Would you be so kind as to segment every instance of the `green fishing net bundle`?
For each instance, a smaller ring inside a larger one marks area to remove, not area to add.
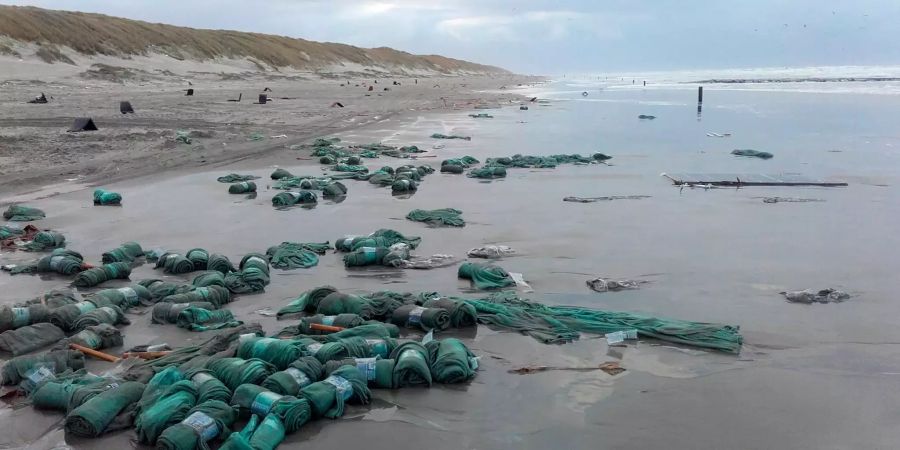
[[[227,257],[222,255],[213,253],[209,255],[208,261],[206,269],[212,271],[217,271],[225,274],[236,271],[236,269],[231,262]]]
[[[122,309],[116,306],[111,305],[101,307],[85,313],[77,318],[72,327],[73,331],[79,331],[91,326],[99,325],[103,323],[111,325],[127,325],[131,323]]]
[[[122,244],[118,247],[102,254],[102,262],[105,264],[116,262],[123,262],[130,263],[139,257],[144,256],[144,252],[140,245],[136,242],[127,242]]]
[[[192,288],[190,291],[165,297],[160,300],[161,302],[176,303],[185,303],[208,302],[214,304],[217,310],[232,300],[231,293],[228,288],[215,285]]]
[[[254,253],[244,256],[240,263],[238,272],[233,272],[226,275],[225,280],[225,284],[229,291],[236,293],[259,293],[264,291],[265,286],[269,284],[270,280],[269,264],[265,255]]]
[[[295,192],[284,192],[276,194],[272,199],[273,206],[280,207],[290,206],[300,204],[313,204],[317,203],[317,196],[313,191],[306,190]]]
[[[345,328],[353,328],[365,324],[367,321],[357,314],[341,314],[328,316],[320,314],[313,315],[301,318],[300,323],[296,325],[297,330],[297,334],[313,335],[327,334],[331,332],[317,330],[310,327],[310,325],[315,324]]]
[[[310,405],[306,398],[282,395],[268,390],[261,386],[250,384],[244,384],[235,389],[231,404],[237,406],[240,415],[247,416],[252,414],[261,416],[274,415],[281,419],[287,434],[299,430],[311,417]]]
[[[440,340],[433,340],[424,345],[429,353],[430,364],[429,369],[435,382],[447,384],[463,383],[474,378],[478,367],[477,359],[464,343],[453,337]]]
[[[198,287],[218,286],[225,287],[225,276],[222,272],[210,270],[206,270],[196,275],[192,280],[191,285]]]
[[[138,285],[145,287],[150,294],[150,303],[154,303],[168,296],[185,293],[194,290],[194,286],[185,284],[169,282],[157,279],[146,279],[138,281]]]
[[[204,249],[200,248],[195,248],[188,250],[185,254],[185,258],[191,261],[194,270],[207,270],[208,260],[210,255],[208,251]]]
[[[164,430],[157,439],[156,448],[160,450],[193,450],[199,448],[205,449],[209,448],[207,442],[217,438],[227,436],[231,427],[237,419],[237,409],[224,402],[217,400],[207,400],[192,408],[184,420]]]
[[[279,370],[283,370],[289,366],[289,364],[301,357],[303,353],[302,346],[293,341],[266,337],[246,336],[242,336],[239,342],[236,353],[236,357],[247,359],[256,358],[267,362],[271,364]]]
[[[31,304],[33,305],[18,307],[13,307],[6,305],[0,306],[0,332],[17,329],[25,326],[49,321],[50,308],[42,304]]]
[[[86,300],[99,305],[114,305],[126,310],[129,308],[137,306],[148,301],[152,298],[151,293],[148,289],[138,284],[119,288],[104,289],[85,296]]]
[[[72,284],[78,287],[93,287],[110,280],[117,279],[128,279],[131,272],[131,268],[129,264],[124,262],[118,262],[101,265],[103,266],[87,269],[77,274]]]
[[[426,299],[421,306],[428,308],[440,308],[446,310],[450,316],[450,325],[455,328],[476,326],[477,322],[477,312],[474,307],[464,300],[444,297]]]
[[[433,382],[430,369],[431,361],[429,351],[423,346],[416,342],[405,342],[393,350],[389,358],[395,361],[393,376],[393,386],[400,387],[422,385],[431,386]]]
[[[418,328],[426,331],[434,329],[441,330],[447,329],[451,324],[451,317],[447,310],[440,308],[431,308],[415,305],[403,305],[394,310],[390,320],[392,324],[408,328]]]
[[[500,178],[505,178],[507,174],[506,168],[499,166],[485,166],[485,167],[474,169],[468,172],[467,176],[471,178],[489,179]]]
[[[79,406],[88,399],[107,389],[111,381],[87,372],[83,369],[74,370],[67,369],[56,375],[48,368],[46,373],[43,366],[32,370],[30,376],[23,384],[34,379],[34,386],[30,393],[29,399],[35,408],[53,410],[66,413]]]
[[[322,337],[327,342],[332,342],[351,337],[361,337],[370,340],[382,340],[399,338],[399,329],[396,325],[374,321],[370,321],[362,325],[326,335]],[[379,354],[383,357],[387,357],[391,350],[379,351],[369,352],[375,354]],[[373,342],[369,342],[370,348]]]
[[[233,392],[226,386],[209,371],[205,369],[193,369],[185,372],[185,378],[191,380],[197,390],[197,403],[201,403],[210,400],[217,400],[225,402],[229,402]]]
[[[283,178],[289,178],[294,176],[288,171],[282,168],[278,168],[269,176],[273,180],[279,180]]]
[[[8,221],[18,222],[19,221],[31,221],[43,219],[47,216],[43,211],[37,208],[18,205],[10,205],[3,214],[3,218]]]
[[[278,447],[284,439],[286,432],[285,426],[281,419],[275,414],[268,414],[262,419],[257,415],[254,414],[240,432],[233,432],[223,444],[219,448],[219,450],[273,450]]]
[[[118,193],[113,192],[102,189],[95,189],[93,193],[93,203],[96,205],[120,205],[122,200],[122,196]]]
[[[355,367],[345,366],[336,370],[324,380],[310,384],[301,390],[301,396],[309,401],[313,418],[324,417],[334,419],[343,416],[346,403],[351,401],[361,404],[368,404],[371,394],[366,381]]]
[[[213,310],[217,309],[213,303],[207,302],[177,303],[159,302],[151,309],[151,319],[153,323],[162,324],[173,324],[177,323],[178,317],[181,312],[190,307],[208,310]]]
[[[68,342],[76,344],[96,350],[100,350],[122,346],[124,342],[123,336],[120,330],[111,324],[101,323],[102,324],[87,326],[82,330],[66,339]]]
[[[49,346],[65,338],[65,334],[62,329],[51,323],[37,323],[39,324],[30,325],[0,333],[0,351],[2,351],[16,356]]]
[[[459,266],[458,273],[459,278],[471,280],[475,288],[483,290],[498,289],[514,286],[516,284],[507,271],[500,267],[492,264],[464,262]]]
[[[335,244],[336,250],[347,251],[351,251],[363,247],[389,247],[394,244],[401,242],[408,245],[411,249],[415,249],[421,242],[421,237],[413,236],[408,237],[397,231],[390,229],[379,229],[365,236],[348,236],[337,240]]]
[[[174,274],[183,274],[191,272],[195,270],[192,261],[185,256],[174,252],[164,252],[159,258],[156,263],[156,268],[163,268],[164,272]]]
[[[377,357],[372,357],[368,358],[347,358],[339,360],[329,361],[324,365],[326,374],[329,375],[341,367],[348,366],[356,368],[362,377],[366,379],[370,387],[385,389],[391,389],[396,388],[393,374],[395,365],[395,361],[391,359],[384,359]]]
[[[444,226],[461,227],[465,226],[465,221],[461,218],[462,211],[452,208],[441,208],[443,209],[428,210],[416,209],[407,214],[406,218],[409,220],[426,223],[432,226]]]
[[[45,251],[54,249],[64,247],[66,243],[66,239],[64,235],[58,232],[48,230],[44,230],[36,233],[30,242],[26,243],[20,247],[24,250],[34,252]]]
[[[231,194],[241,194],[255,192],[257,191],[257,186],[255,182],[249,181],[242,181],[244,182],[235,183],[230,185],[228,191]]]
[[[233,173],[224,176],[218,177],[217,181],[221,183],[231,183],[247,181],[258,179],[261,177],[250,175],[245,175]]]
[[[115,431],[108,428],[120,413],[132,406],[140,399],[145,387],[143,383],[131,382],[122,382],[90,399],[71,411],[67,416],[64,425],[66,432],[76,436],[85,437],[96,437],[107,431]],[[123,428],[131,425],[130,421],[116,428]]]
[[[79,253],[71,250],[61,249],[55,249],[48,255],[41,258],[35,263],[19,265],[12,268],[10,272],[13,275],[24,273],[45,273],[52,272],[64,275],[73,275],[83,270],[83,256]]]
[[[418,188],[418,184],[411,180],[407,179],[399,179],[392,182],[391,188],[393,193],[402,193],[415,192]]]
[[[430,136],[430,137],[436,139],[454,139],[467,140],[471,140],[471,137],[458,135],[447,135],[439,133],[435,133]]]
[[[243,322],[234,318],[233,313],[229,310],[224,309],[216,310],[210,310],[189,306],[181,311],[177,316],[176,321],[176,326],[192,331],[199,332],[237,327],[243,324]]]
[[[212,360],[206,365],[206,369],[213,373],[215,377],[222,381],[229,389],[233,390],[242,384],[259,384],[277,370],[274,366],[264,361],[257,359],[229,358],[221,358]]]
[[[49,322],[63,330],[68,332],[74,330],[76,321],[80,316],[97,308],[97,304],[92,301],[84,301],[56,308],[48,314]]]
[[[179,423],[187,417],[188,413],[197,403],[198,394],[194,383],[188,380],[180,380],[160,388],[158,395],[146,400],[143,397],[138,405],[138,412],[134,421],[135,430],[138,437],[138,442],[145,445],[152,445],[156,443],[160,435],[168,428]]]
[[[317,254],[324,254],[326,250],[330,247],[328,243],[306,243],[282,242],[281,244],[271,247],[265,252],[273,268],[282,269],[309,268],[317,265],[319,261]]]
[[[306,291],[283,307],[276,313],[278,319],[286,318],[291,315],[295,315],[305,312],[315,312],[322,299],[333,293],[337,292],[337,289],[331,286],[322,286]]]
[[[324,378],[325,374],[323,365],[319,360],[312,356],[302,356],[293,361],[283,370],[274,373],[267,377],[261,384],[262,387],[279,394],[296,396],[300,393],[301,389],[311,384]]]
[[[368,320],[375,316],[375,311],[372,304],[367,300],[359,296],[338,292],[334,292],[327,295],[320,300],[316,308],[316,313],[325,315],[354,314],[358,315]]]

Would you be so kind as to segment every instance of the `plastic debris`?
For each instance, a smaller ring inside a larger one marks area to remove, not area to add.
[[[840,303],[850,298],[849,294],[843,291],[830,288],[817,291],[810,289],[799,291],[792,291],[780,292],[789,302],[809,304],[816,303]]]

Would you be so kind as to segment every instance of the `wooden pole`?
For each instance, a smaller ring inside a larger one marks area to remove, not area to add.
[[[70,343],[69,345],[72,349],[80,351],[85,354],[101,360],[114,363],[120,361],[120,358],[115,356],[88,348],[74,343]]]
[[[345,329],[344,327],[326,325],[315,323],[310,324],[310,329],[314,330],[332,332],[336,332],[341,331]]]
[[[703,88],[701,85],[698,89],[698,103],[702,104],[703,102]]]

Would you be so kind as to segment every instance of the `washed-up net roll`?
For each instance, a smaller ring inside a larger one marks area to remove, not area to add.
[[[0,332],[17,329],[31,324],[48,322],[50,310],[47,306],[40,304],[33,304],[29,306],[17,307],[11,307],[6,305],[0,306]]]
[[[52,272],[64,275],[73,275],[79,272],[83,269],[83,258],[81,254],[72,250],[62,249],[55,249],[48,255],[41,258],[34,263],[19,265],[13,268],[10,272],[13,275],[24,273],[47,273]]]
[[[78,395],[79,399],[75,400],[76,392],[89,386],[109,383],[104,378],[86,372],[82,369],[75,371],[68,370],[56,375],[52,375],[52,370],[39,368],[30,375],[36,379],[46,378],[42,381],[38,381],[29,398],[33,406],[38,409],[47,409],[67,413],[78,406],[89,397]],[[102,393],[102,389],[95,392]],[[51,376],[45,376],[48,372]]]
[[[194,270],[206,270],[208,265],[209,253],[205,249],[199,248],[193,248],[195,249],[188,250],[185,254],[185,258],[191,261]]]
[[[238,387],[235,391],[231,403],[239,408],[239,414],[248,416],[252,414],[262,416],[273,414],[283,421],[286,433],[291,433],[299,429],[303,425],[310,420],[311,413],[308,399],[278,394],[257,385],[245,384]]]
[[[507,174],[506,168],[499,166],[487,166],[480,168],[474,169],[468,172],[467,176],[471,178],[489,179],[500,178],[505,178]]]
[[[74,331],[75,323],[80,316],[97,308],[97,304],[91,301],[85,301],[53,309],[49,315],[49,322],[55,325],[64,331]]]
[[[199,448],[205,449],[209,448],[206,443],[218,437],[227,435],[237,418],[237,409],[224,402],[215,400],[209,400],[199,404],[191,409],[185,419],[163,431],[157,441],[156,448],[160,450],[193,450]]]
[[[454,208],[441,208],[443,209],[428,210],[416,209],[407,214],[406,218],[409,220],[426,223],[432,226],[444,226],[461,227],[465,226],[465,221],[461,218],[462,211]]]
[[[164,387],[156,399],[149,403],[140,405],[140,410],[134,421],[135,430],[138,437],[138,442],[145,445],[153,445],[164,430],[180,422],[186,418],[188,413],[197,403],[197,389],[191,381],[183,380],[168,386]]]
[[[133,405],[141,398],[145,385],[137,382],[122,382],[117,386],[102,393],[92,398],[73,410],[65,419],[65,432],[82,437],[96,437],[104,433],[119,413]]]
[[[289,304],[279,310],[276,315],[278,319],[283,319],[290,315],[294,315],[304,312],[315,312],[322,299],[333,293],[337,292],[337,289],[331,286],[321,286],[307,291],[303,293],[297,298],[288,303]]]
[[[228,193],[233,194],[242,194],[247,193],[256,192],[257,188],[256,183],[249,181],[245,181],[229,185]]]
[[[124,311],[119,307],[110,305],[101,307],[88,312],[80,316],[73,324],[72,329],[75,331],[79,331],[91,326],[99,325],[103,323],[113,325],[127,325],[131,323],[125,315]]]
[[[21,248],[27,251],[39,252],[64,247],[66,243],[66,239],[64,235],[58,232],[47,230],[43,230],[35,234],[31,242],[24,244]]]
[[[446,310],[439,308],[430,308],[414,305],[404,305],[395,309],[391,317],[391,323],[408,328],[418,328],[426,331],[434,329],[444,330],[450,327],[450,315]]]
[[[96,292],[85,297],[86,300],[98,305],[114,305],[126,310],[151,300],[151,292],[146,288],[138,284],[119,288],[104,289]]]
[[[236,271],[235,267],[227,257],[219,254],[210,254],[207,265],[207,270],[216,271],[226,274],[232,272]]]
[[[395,361],[391,359],[383,359],[372,357],[370,358],[348,358],[332,361],[328,361],[325,365],[325,371],[328,376],[336,370],[344,366],[348,366],[355,367],[359,372],[361,376],[365,377],[370,387],[385,389],[395,389],[393,376]]]
[[[220,177],[216,178],[218,182],[223,183],[231,183],[247,181],[258,179],[260,178],[259,176],[249,175],[245,175],[233,173]]]
[[[122,200],[122,196],[118,193],[109,191],[102,189],[96,189],[93,193],[93,201],[94,205],[120,205]]]
[[[120,262],[116,262],[85,270],[77,274],[72,284],[78,287],[93,287],[110,280],[117,279],[128,279],[132,270],[128,263]]]
[[[74,335],[70,336],[66,341],[96,350],[100,350],[108,348],[119,347],[123,345],[124,339],[120,330],[110,324],[103,323],[97,325],[89,326]]]
[[[188,292],[194,290],[194,286],[186,284],[174,283],[156,279],[146,279],[138,282],[138,284],[146,288],[150,294],[150,304],[169,296]]]
[[[333,333],[323,336],[326,341],[335,341],[341,339],[352,337],[360,337],[368,339],[378,339],[395,338],[399,337],[399,329],[396,325],[374,321],[370,321],[363,325]],[[382,356],[387,358],[387,355]]]
[[[301,396],[309,401],[313,417],[324,417],[334,419],[343,416],[346,402],[352,401],[361,404],[368,404],[371,394],[366,381],[355,367],[345,366],[339,368],[324,380],[310,384],[301,390]]]
[[[50,323],[37,323],[39,324],[30,325],[13,330],[8,330],[0,333],[0,350],[16,356],[49,346],[65,338],[64,332],[58,327]]]
[[[36,297],[23,302],[19,302],[13,305],[15,307],[28,307],[38,305],[45,306],[49,309],[53,309],[70,304],[77,303],[77,292],[71,289],[53,289],[44,293],[40,294]]]
[[[217,307],[215,309],[220,308],[231,301],[231,292],[226,288],[219,286],[214,285],[210,286],[194,288],[193,290],[180,294],[171,295],[163,298],[160,302],[179,303],[184,303],[207,302],[211,303]]]
[[[179,253],[167,252],[160,256],[156,263],[156,268],[163,268],[164,272],[175,274],[182,274],[191,272],[195,270],[193,264],[190,259]]]
[[[289,242],[284,242],[276,246],[271,247],[265,252],[273,268],[282,269],[309,268],[317,265],[319,261],[316,251],[310,249],[309,244]],[[313,249],[318,249],[317,244],[311,244]]]
[[[386,243],[388,247],[397,243],[403,243],[408,245],[411,249],[415,249],[421,242],[421,237],[415,236],[406,236],[399,232],[391,229],[379,229],[370,234],[370,237],[380,237],[386,239]]]
[[[426,385],[430,387],[432,384],[432,378],[429,366],[431,362],[427,348],[416,342],[405,342],[393,350],[389,358],[395,360],[395,365],[393,375],[393,386],[400,387],[422,385]]]
[[[469,327],[477,325],[477,312],[473,306],[461,299],[455,299],[444,297],[434,298],[424,301],[423,306],[427,308],[440,308],[446,310],[450,316],[450,325],[456,328]]]
[[[189,307],[198,308],[209,310],[213,310],[217,309],[213,303],[207,302],[177,303],[160,302],[155,305],[152,310],[151,319],[153,323],[162,324],[175,324],[180,313]]]
[[[240,271],[231,273],[226,275],[225,282],[228,289],[234,293],[259,293],[264,291],[265,286],[269,284],[270,280],[269,264],[265,255],[256,253],[252,253],[245,256],[241,261],[239,267]]]
[[[475,376],[478,365],[475,355],[459,340],[452,337],[440,340],[432,340],[425,345],[431,359],[430,370],[432,377],[435,382],[447,384],[461,383],[471,380]]]
[[[217,400],[225,402],[229,402],[233,392],[227,387],[209,371],[204,369],[195,369],[185,372],[185,378],[191,380],[197,390],[197,404],[210,400]]]
[[[316,312],[323,315],[356,314],[368,320],[372,318],[374,314],[373,306],[365,299],[359,296],[341,293],[339,292],[334,292],[322,298],[317,307]]]
[[[279,370],[283,370],[288,367],[290,363],[297,360],[303,353],[301,345],[289,340],[284,340],[265,337],[248,336],[246,337],[241,337],[236,354],[237,357],[247,359],[255,358],[268,362],[274,366]]]
[[[288,171],[282,168],[278,168],[269,176],[273,180],[279,180],[283,178],[289,178],[294,176]]]
[[[286,431],[285,426],[281,419],[275,414],[266,415],[263,419],[254,414],[241,431],[232,433],[218,450],[273,450],[278,447],[285,437]]]
[[[290,363],[284,370],[273,373],[262,382],[262,387],[279,394],[296,396],[300,394],[301,389],[325,377],[324,368],[321,362],[313,356],[303,356]]]
[[[328,361],[346,358],[364,357],[375,356],[370,354],[370,348],[366,339],[359,337],[351,337],[343,339],[322,343],[302,338],[296,341],[304,343],[304,349],[308,355],[316,357],[323,364]]]
[[[8,221],[18,222],[19,221],[31,221],[43,219],[47,216],[43,211],[37,208],[18,205],[11,205],[3,214],[3,218]]]
[[[139,257],[144,256],[144,252],[140,245],[136,242],[126,242],[116,248],[102,254],[102,263],[107,264],[117,262],[123,262],[130,263]]]
[[[242,384],[259,384],[276,371],[275,367],[267,362],[257,359],[227,358],[221,358],[209,362],[206,367],[217,378],[223,382],[229,389],[233,390]]]
[[[199,332],[241,326],[243,322],[235,319],[231,310],[210,310],[189,306],[180,312],[176,319],[176,325],[181,328]]]
[[[310,191],[304,190],[305,191],[293,192],[284,192],[276,194],[272,199],[273,206],[280,207],[289,206],[299,204],[310,204],[317,203],[317,197],[315,193]]]
[[[379,247],[375,248],[371,247],[361,247],[343,256],[343,261],[346,267],[355,267],[373,265],[381,265],[390,252],[389,248]]]
[[[414,192],[418,190],[418,184],[414,181],[407,179],[398,179],[392,183],[391,188],[393,193],[403,193]]]
[[[458,269],[458,277],[464,279],[468,279],[472,281],[475,288],[483,290],[498,289],[515,286],[515,282],[506,270],[498,266],[491,264],[463,262]]]
[[[192,280],[191,284],[194,286],[199,287],[218,286],[225,287],[225,279],[222,273],[217,271],[207,270],[195,276]]]

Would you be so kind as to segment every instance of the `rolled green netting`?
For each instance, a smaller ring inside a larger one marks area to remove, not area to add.
[[[189,371],[184,375],[191,380],[197,390],[198,396],[197,403],[201,403],[210,400],[217,400],[225,402],[229,402],[233,392],[229,389],[208,370],[199,369]]]
[[[274,366],[279,370],[284,370],[291,362],[295,361],[302,356],[302,347],[298,343],[291,341],[265,337],[260,337],[250,336],[241,338],[235,356],[246,359],[256,358],[268,362]]]
[[[139,284],[120,288],[105,289],[89,295],[84,298],[97,305],[114,305],[126,310],[129,308],[137,306],[151,298],[151,294],[149,290]]]
[[[257,359],[227,358],[221,358],[209,362],[206,368],[209,370],[230,389],[235,390],[240,384],[259,384],[277,370],[274,366],[264,361]]]
[[[367,181],[370,183],[385,186],[391,185],[394,181],[393,172],[388,172],[383,169],[379,169],[378,171],[371,173],[368,177]]]
[[[191,381],[183,380],[163,388],[159,395],[154,401],[144,404],[142,399],[139,412],[134,421],[135,430],[138,437],[138,442],[145,445],[153,445],[164,430],[180,422],[186,418],[188,413],[197,403],[197,389]]]
[[[263,292],[265,287],[270,282],[269,265],[266,256],[258,253],[252,253],[245,256],[240,263],[240,271],[227,274],[225,278],[225,284],[229,291],[236,293],[258,293]]]
[[[205,449],[209,448],[206,443],[218,437],[227,435],[231,427],[237,419],[237,409],[224,402],[216,400],[209,400],[199,404],[188,411],[188,416],[179,423],[169,427],[160,434],[155,447],[160,450],[193,450],[199,448]]]
[[[515,282],[510,276],[508,272],[502,268],[493,264],[464,262],[460,266],[458,270],[458,277],[471,280],[476,289],[499,289],[507,287],[515,286]]]
[[[460,174],[464,172],[465,167],[460,164],[446,163],[448,164],[442,164],[441,169],[440,168],[441,173]]]
[[[171,295],[181,294],[192,291],[196,288],[191,285],[168,282],[156,279],[146,279],[138,282],[138,284],[146,288],[150,294],[151,302],[160,300]]]
[[[424,345],[429,352],[431,376],[435,382],[447,384],[461,383],[471,380],[475,376],[478,366],[477,357],[459,340],[452,337],[440,340],[433,340]]]
[[[97,308],[96,304],[90,301],[84,301],[54,309],[49,314],[49,322],[55,325],[65,331],[73,331],[75,322],[80,316]]]
[[[278,319],[282,319],[289,315],[298,314],[304,312],[315,312],[322,299],[333,293],[337,292],[337,289],[331,286],[321,286],[302,293],[299,297],[293,300],[279,310],[276,315]]]
[[[393,375],[393,385],[397,387],[401,387],[417,385],[426,385],[430,387],[432,384],[432,377],[429,367],[431,363],[430,357],[426,348],[417,342],[405,342],[393,350],[389,358],[395,360],[395,365]]]
[[[228,310],[210,310],[189,306],[180,312],[176,319],[176,325],[181,328],[199,332],[241,326],[243,322],[235,319],[232,312]]]
[[[350,338],[339,339],[328,342],[321,343],[304,338],[298,339],[294,342],[301,342],[305,351],[308,355],[313,356],[324,364],[325,362],[344,358],[366,357],[375,356],[370,353],[371,351],[367,340],[361,337],[348,337]]]
[[[47,377],[42,381],[38,381],[30,396],[31,404],[38,409],[49,409],[66,413],[79,406],[84,401],[106,389],[109,384],[108,380],[96,375],[88,373],[83,369],[75,371],[67,370],[54,377],[53,375]],[[46,374],[35,371],[33,376],[37,379],[42,378]],[[87,395],[93,386],[102,386],[102,389],[93,389],[91,395]]]
[[[218,286],[225,287],[225,276],[221,272],[208,270],[196,275],[193,279],[191,284],[194,286],[199,287]]]
[[[405,179],[401,179],[393,182],[391,186],[393,193],[400,193],[413,192],[417,191],[418,185],[414,181]]]
[[[344,162],[345,164],[350,165],[358,165],[362,162],[359,156],[349,156]]]
[[[317,203],[317,197],[315,193],[307,190],[296,192],[284,192],[276,194],[272,199],[273,206],[289,206],[299,204],[306,204]]]
[[[256,183],[249,181],[245,181],[229,185],[228,193],[233,194],[241,194],[255,192],[257,191],[257,187]]]
[[[4,240],[25,234],[25,230],[18,226],[12,225],[14,226],[6,225],[0,225],[0,240]]]
[[[128,279],[131,272],[131,268],[129,264],[124,262],[116,262],[85,270],[77,274],[72,284],[79,287],[93,287],[110,280],[117,279]]]
[[[339,172],[355,172],[360,173],[358,172],[365,173],[369,171],[365,166],[361,165],[340,164],[340,163],[333,166],[332,170]]]
[[[440,139],[452,139],[471,140],[471,137],[458,135],[446,135],[439,133],[435,133],[431,135],[431,138]]]
[[[29,371],[37,367],[47,367],[55,374],[64,372],[68,369],[77,370],[84,368],[84,354],[80,352],[72,350],[59,350],[35,355],[31,355],[17,356],[7,361],[0,368],[0,384],[6,385],[17,384],[25,378]]]
[[[55,249],[50,254],[39,259],[36,263],[23,265],[14,267],[11,271],[12,275],[23,273],[40,273],[53,272],[64,275],[73,275],[81,271],[83,267],[83,258],[81,254],[72,250],[62,249]]]
[[[102,263],[106,264],[116,262],[123,262],[130,263],[139,257],[144,256],[144,252],[140,245],[136,242],[127,242],[114,249],[102,254]]]
[[[354,267],[372,265],[380,265],[383,263],[384,259],[390,252],[389,248],[381,247],[376,248],[372,247],[361,247],[343,256],[343,261],[346,267]]]
[[[320,164],[327,165],[333,165],[335,162],[335,158],[331,156],[324,156],[320,157],[319,162]]]
[[[36,233],[30,242],[24,244],[21,248],[27,251],[44,251],[64,247],[66,242],[65,236],[62,234],[54,231],[44,230]]]
[[[393,374],[395,362],[390,359],[382,359],[375,357],[369,358],[347,358],[339,360],[328,361],[325,365],[325,372],[329,375],[339,368],[345,366],[349,366],[357,368],[361,376],[366,379],[370,387],[386,389],[392,389],[396,387],[393,384]]]
[[[120,194],[102,189],[95,189],[93,193],[93,203],[96,205],[120,205],[122,200],[122,196]]]
[[[48,322],[50,310],[48,307],[41,304],[31,304],[33,305],[22,307],[11,307],[6,305],[0,306],[0,332],[4,332],[8,330],[12,330],[36,323]]]
[[[224,176],[216,178],[218,182],[223,183],[231,183],[247,181],[254,180],[260,178],[260,177],[252,175],[244,175],[233,173]]]
[[[411,249],[415,249],[421,242],[421,237],[415,236],[406,236],[399,232],[392,229],[379,229],[370,234],[371,237],[381,237],[387,240],[389,246],[398,243],[403,243],[408,245]]]
[[[29,325],[13,330],[8,330],[0,333],[0,351],[6,352],[16,356],[36,350],[53,344],[66,337],[62,329],[50,323],[37,323],[39,324]]]
[[[186,257],[180,254],[171,252],[167,252],[160,256],[160,257],[156,263],[156,268],[163,268],[164,272],[175,274],[182,274],[191,272],[195,270],[192,262]]]
[[[77,319],[73,324],[72,330],[79,331],[91,326],[94,326],[103,323],[114,325],[127,325],[131,323],[120,307],[110,305],[101,307],[81,315]]]
[[[17,205],[11,205],[3,214],[3,219],[10,221],[31,221],[43,219],[47,216],[41,209]]]
[[[756,157],[762,159],[770,159],[774,156],[772,153],[750,149],[736,149],[730,153],[737,156],[752,157]]]
[[[36,297],[23,302],[18,302],[12,306],[16,307],[28,307],[38,305],[47,307],[49,309],[53,309],[70,304],[77,303],[78,292],[74,290],[66,288],[68,289],[53,289],[44,293],[43,293]]]
[[[97,350],[122,346],[124,341],[121,331],[111,324],[102,323],[97,325],[89,326],[67,339],[68,342],[84,346],[85,347]]]
[[[226,288],[221,286],[213,285],[211,286],[195,288],[191,291],[180,294],[171,295],[163,298],[160,302],[175,303],[184,303],[207,302],[212,303],[216,309],[220,308],[231,301],[231,292]]]
[[[217,271],[225,274],[236,271],[235,267],[233,265],[229,259],[225,256],[217,254],[210,254],[207,266],[207,270]]]
[[[145,384],[134,382],[123,382],[117,386],[97,395],[76,408],[65,418],[65,432],[82,437],[96,437],[104,433],[119,413],[133,405],[139,400],[144,390]]]
[[[179,303],[160,302],[155,305],[152,310],[152,322],[159,324],[175,324],[180,313],[189,307],[199,308],[209,310],[213,310],[217,309],[214,304],[207,302]]]
[[[205,249],[199,248],[195,248],[186,252],[185,255],[186,258],[191,261],[194,270],[207,270],[208,261],[209,257],[209,253]]]
[[[368,404],[371,394],[366,381],[355,367],[345,366],[337,369],[332,374],[322,381],[316,382],[301,389],[301,395],[309,401],[313,417],[324,417],[334,419],[343,416],[346,401],[354,401],[361,404]]]
[[[233,432],[223,444],[219,448],[219,450],[273,450],[278,447],[284,439],[286,433],[285,426],[281,419],[275,414],[267,414],[264,419],[260,420],[259,416],[253,415],[241,432]]]
[[[239,408],[239,413],[245,415],[255,414],[261,416],[272,414],[281,419],[284,424],[286,433],[291,433],[298,430],[303,425],[310,420],[311,413],[308,399],[278,394],[256,385],[250,384],[245,384],[238,387],[234,392],[231,403]]]
[[[409,220],[426,223],[432,226],[446,226],[461,227],[465,226],[465,221],[461,218],[462,211],[451,208],[441,208],[443,209],[428,210],[416,209],[407,214],[406,218]]]
[[[270,247],[266,253],[273,267],[280,269],[309,268],[318,264],[319,259],[315,251],[311,250],[304,243],[284,242],[276,246]]]
[[[485,167],[479,168],[471,170],[467,175],[468,177],[485,179],[502,178],[506,177],[507,173],[506,168],[499,166],[487,166]]]
[[[289,178],[294,176],[288,171],[282,168],[278,168],[269,176],[273,180],[279,180],[283,178]]]
[[[320,380],[325,376],[324,369],[321,362],[313,356],[303,356],[290,363],[288,367],[281,371],[273,373],[262,382],[261,386],[271,391],[284,395],[290,395],[295,396],[299,394],[301,389],[315,382]]]
[[[328,184],[322,188],[323,193],[323,197],[327,198],[332,197],[337,197],[346,195],[348,191],[347,187],[343,184],[339,182],[333,182]]]
[[[434,329],[443,330],[449,328],[451,320],[450,315],[447,311],[441,308],[430,308],[414,305],[403,305],[394,310],[390,320],[393,324],[410,328],[419,328],[426,331]]]
[[[366,324],[329,334],[325,336],[325,341],[336,341],[342,339],[353,337],[360,337],[368,339],[371,348],[375,339],[380,341],[380,345],[384,345],[384,339],[399,338],[399,329],[396,325],[374,321],[369,321]],[[373,351],[370,347],[371,354],[382,354],[383,358],[387,356],[394,347],[390,347],[385,351]]]
[[[374,313],[372,306],[367,300],[359,296],[334,292],[321,299],[317,306],[316,311],[317,314],[330,315],[347,314],[346,313],[356,314],[368,320],[372,318]]]
[[[477,312],[473,306],[461,299],[454,299],[446,297],[440,297],[438,298],[432,298],[424,301],[423,306],[430,308],[441,308],[447,311],[450,316],[450,325],[455,328],[475,326],[477,323]]]

